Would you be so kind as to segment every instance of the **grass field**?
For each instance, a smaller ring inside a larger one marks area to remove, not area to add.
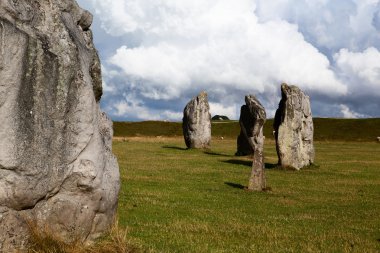
[[[376,141],[376,137],[380,136],[380,118],[366,119],[342,119],[320,118],[313,118],[315,130],[314,139],[318,141],[356,141],[365,142]],[[182,123],[178,122],[148,121],[143,122],[114,122],[114,136],[130,136],[182,136]],[[236,138],[240,131],[239,121],[212,121],[212,135],[215,137],[219,137]],[[264,126],[264,134],[267,139],[273,139],[272,132],[273,119],[268,119]]]
[[[344,142],[332,141],[316,142],[316,162],[318,166],[297,172],[280,170],[275,167],[277,160],[273,141],[268,138],[265,147],[265,156],[267,179],[271,191],[258,193],[245,191],[251,168],[251,160],[247,157],[235,157],[235,138],[221,139],[214,137],[211,150],[186,150],[182,137],[128,137],[123,141],[114,141],[114,151],[119,161],[122,183],[118,213],[120,226],[129,230],[128,237],[145,252],[380,252],[380,143],[372,142]]]

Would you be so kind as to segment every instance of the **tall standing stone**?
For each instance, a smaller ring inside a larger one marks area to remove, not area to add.
[[[195,97],[188,103],[184,109],[183,124],[183,132],[186,145],[189,148],[207,148],[210,146],[211,138],[211,116],[209,110],[209,105],[208,100],[207,93],[203,91],[199,95]]]
[[[0,4],[0,198],[0,252],[11,252],[15,249],[25,247],[29,234],[27,222],[31,222],[41,229],[45,229],[66,240],[90,241],[101,235],[112,224],[116,210],[119,187],[119,174],[117,161],[112,152],[112,123],[100,109],[99,103],[102,93],[101,65],[92,41],[92,33],[89,28],[92,21],[92,15],[79,7],[74,0],[60,0],[40,1],[20,0],[16,1],[2,0]]]
[[[285,84],[281,85],[282,98],[279,104],[279,108],[276,112],[274,123],[274,127],[276,143],[276,147],[280,165],[285,168],[293,168],[298,170],[313,163],[315,154],[314,152],[313,137],[313,132],[314,130],[309,96],[305,95],[298,87]]]
[[[250,155],[254,154],[254,145],[252,142],[252,134],[251,130],[255,121],[254,117],[251,112],[249,107],[248,104],[246,104],[241,106],[240,116],[239,120],[239,124],[241,129],[239,136],[237,138],[237,151],[234,155],[241,156]],[[247,101],[247,96],[246,99]]]
[[[248,190],[257,191],[261,191],[266,188],[265,167],[263,153],[264,140],[265,138],[263,135],[263,126],[266,120],[266,113],[264,108],[254,95],[246,95],[245,100],[246,104],[242,106],[241,111],[242,113],[240,118],[241,122],[241,132],[240,137],[245,139],[246,143],[250,145],[251,149],[253,152],[253,159],[252,170],[248,185]]]

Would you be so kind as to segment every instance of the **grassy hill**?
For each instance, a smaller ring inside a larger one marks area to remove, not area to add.
[[[342,119],[320,118],[314,118],[314,124],[315,130],[314,139],[318,141],[376,141],[376,137],[380,135],[380,118],[368,119]],[[146,121],[143,122],[114,122],[114,135],[118,137],[145,136],[182,136],[182,122]],[[236,138],[240,131],[239,121],[212,121],[212,137]],[[273,139],[272,130],[273,119],[269,119],[264,126],[264,134],[267,139]]]

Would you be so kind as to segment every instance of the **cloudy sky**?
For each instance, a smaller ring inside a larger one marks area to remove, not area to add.
[[[101,57],[103,69],[104,91],[101,106],[114,120],[181,120],[183,108],[189,100],[202,90],[208,91],[212,115],[221,114],[237,120],[246,94],[255,94],[261,101],[272,118],[280,100],[280,84],[284,82],[297,85],[311,97],[313,115],[319,117],[380,117],[380,0],[192,0],[79,0],[80,5],[94,14],[93,32],[96,45]]]

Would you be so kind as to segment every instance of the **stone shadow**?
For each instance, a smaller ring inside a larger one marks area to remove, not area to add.
[[[186,148],[175,146],[166,145],[162,146],[162,148],[169,149],[181,150],[184,151],[189,149],[187,148]]]
[[[238,189],[245,189],[246,187],[240,184],[229,182],[227,182],[223,183],[231,187]]]
[[[233,159],[229,159],[231,160],[226,160],[221,162],[228,163],[238,165],[242,165],[251,167],[252,165],[252,161],[243,160]]]
[[[238,165],[242,165],[250,167],[252,167],[252,161],[247,160],[231,159],[230,160],[226,160],[221,162],[228,163]],[[277,169],[281,169],[278,164],[270,163],[265,163],[265,169],[270,170]]]
[[[208,151],[204,151],[204,155],[205,154],[216,156],[231,157],[233,156],[231,155],[220,153],[214,152],[210,150],[206,150]]]
[[[276,164],[272,163],[265,163],[265,169],[279,169],[280,168],[278,164],[274,163]]]

